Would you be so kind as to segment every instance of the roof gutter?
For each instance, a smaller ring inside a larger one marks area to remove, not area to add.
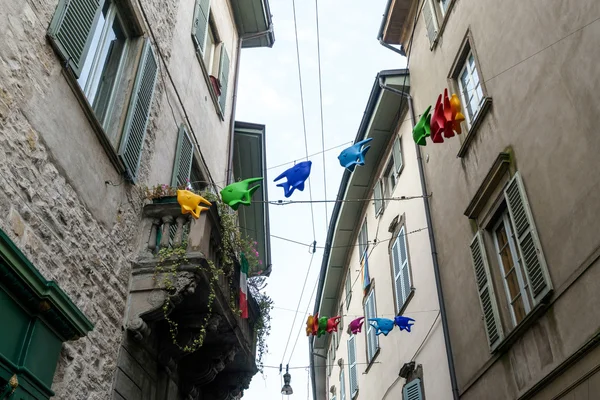
[[[448,326],[447,316],[441,281],[436,244],[433,230],[430,205],[425,177],[422,154],[420,146],[415,143],[420,179],[425,211],[431,250],[435,280],[441,316],[443,333],[449,370],[453,399],[459,400],[459,392],[455,368],[452,354],[452,350]],[[407,98],[412,127],[414,128],[416,124],[416,118],[413,105],[413,100],[409,92],[401,91],[385,85],[383,79],[379,78],[379,84],[382,90],[386,90],[403,97]]]
[[[401,55],[402,56],[406,57],[406,53],[402,45],[401,45],[399,49],[387,43],[383,39],[383,35],[386,23],[388,19],[391,6],[393,0],[388,0],[378,34],[377,40],[382,46],[391,50]]]

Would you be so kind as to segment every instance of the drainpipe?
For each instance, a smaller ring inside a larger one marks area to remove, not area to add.
[[[268,34],[273,31],[273,26],[271,22],[267,30],[244,36],[239,37],[237,49],[237,56],[235,70],[235,80],[232,103],[232,110],[230,120],[230,135],[229,139],[228,162],[226,177],[225,176],[227,185],[231,183],[230,177],[232,173],[234,140],[235,124],[235,119],[237,100],[237,95],[239,76],[239,71],[241,55],[242,43],[243,41],[260,37]]]
[[[453,360],[451,344],[449,333],[447,317],[440,275],[436,244],[433,230],[430,205],[424,171],[423,162],[420,146],[415,143],[422,192],[428,229],[435,279],[438,298],[447,358],[451,382],[453,400],[459,400],[459,393],[455,368]],[[412,127],[414,128],[416,124],[416,119],[413,104],[413,100],[410,93],[393,88],[385,85],[383,78],[379,78],[379,86],[383,89],[403,97],[407,98]]]
[[[387,43],[383,40],[383,32],[385,28],[388,18],[389,11],[393,0],[388,0],[385,10],[387,10],[383,16],[381,25],[379,30],[377,39],[382,46],[395,52],[406,58],[406,54],[402,45],[401,45],[399,49]]]

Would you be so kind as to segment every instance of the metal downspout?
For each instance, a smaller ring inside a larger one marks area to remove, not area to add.
[[[458,386],[453,358],[446,311],[441,282],[436,244],[433,230],[429,199],[428,194],[424,171],[423,161],[420,146],[415,143],[422,192],[428,229],[435,279],[445,344],[453,397],[454,400],[459,400],[459,393]],[[416,124],[416,119],[413,106],[413,101],[411,95],[407,92],[401,91],[385,85],[381,77],[378,83],[382,89],[407,98],[412,127],[414,128]]]
[[[232,110],[230,120],[230,134],[229,139],[228,162],[226,173],[226,183],[228,184],[232,183],[230,179],[232,174],[234,142],[235,122],[239,76],[240,58],[241,60],[242,41],[252,39],[266,35],[273,31],[273,27],[271,23],[267,30],[244,36],[240,36],[238,41],[235,71],[235,81],[232,102]]]

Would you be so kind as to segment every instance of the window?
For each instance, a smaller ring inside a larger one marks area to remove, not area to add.
[[[505,209],[493,230],[494,241],[501,275],[503,280],[514,326],[522,321],[527,313],[531,310],[530,303],[527,292],[528,288],[521,265],[522,261],[517,249],[516,243],[510,221],[508,213]]]
[[[345,389],[345,375],[344,369],[342,366],[340,373],[340,400],[346,400]]]
[[[405,385],[403,389],[403,400],[423,400],[423,393],[421,385],[421,380],[417,378],[412,380]]]
[[[207,71],[208,75],[215,75],[215,70],[214,66],[215,62],[215,56],[216,50],[218,43],[218,38],[212,24],[209,22],[207,30],[207,36],[203,58]]]
[[[433,48],[437,40],[439,29],[437,18],[433,2],[435,0],[425,0],[423,5],[422,12],[428,37],[430,42],[430,47]]]
[[[349,307],[350,302],[352,294],[352,286],[350,268],[349,268],[346,276],[345,289],[345,295],[346,309],[350,308]]]
[[[544,299],[552,290],[552,285],[545,261],[520,173],[518,172],[507,184],[503,192],[504,208],[490,230],[497,258],[498,266],[505,291],[505,297],[514,327],[518,325],[532,309]],[[482,231],[478,231],[470,244],[471,252],[485,328],[491,350],[495,350],[504,336],[495,295]]]
[[[467,123],[470,127],[481,108],[484,98],[479,75],[473,53],[470,51],[460,72],[458,81],[463,107],[466,111]]]
[[[361,262],[362,261],[365,255],[368,248],[368,238],[367,223],[366,218],[359,232],[358,239],[358,245],[360,257]]]
[[[383,208],[383,199],[382,182],[383,181],[379,180],[375,183],[374,190],[374,195],[373,193],[374,201],[375,213],[377,217],[379,215]]]
[[[137,61],[137,72],[124,69],[125,61],[138,53],[139,47],[131,45],[130,25],[123,22],[131,16],[123,15],[116,1],[80,0],[60,0],[48,32],[49,39],[76,79],[79,87],[98,124],[114,149],[118,149],[118,155],[125,166],[128,178],[132,181],[136,181],[158,70],[158,64],[148,38],[144,40],[141,55]],[[124,104],[125,93],[120,92],[122,87],[128,87],[123,82],[129,78],[134,79],[130,104]],[[116,111],[122,108],[128,110],[123,129],[121,129],[122,114]]]
[[[340,321],[338,326],[338,330],[339,331],[335,332],[335,336],[337,336],[336,341],[336,351],[339,346],[342,332],[343,332],[344,326],[343,313],[344,315],[343,304],[340,304],[338,316],[340,317]]]
[[[394,281],[394,289],[396,304],[396,313],[400,313],[411,292],[410,268],[407,251],[407,245],[405,231],[405,227],[402,226],[394,243],[391,250],[392,254],[393,273]]]
[[[328,353],[327,370],[328,374],[326,375],[330,376],[332,372],[336,359],[337,337],[334,333],[334,335],[331,335],[330,345]]]
[[[445,16],[447,12],[449,6],[452,0],[438,0],[440,4],[440,8],[443,16]]]
[[[390,160],[386,168],[384,173],[385,185],[385,196],[388,197],[392,196],[393,191],[397,183],[397,177],[395,171],[394,172],[393,160]]]
[[[356,336],[352,335],[348,340],[348,362],[349,372],[350,394],[350,399],[353,399],[357,393],[358,389],[357,365],[356,362],[356,342],[355,344]]]
[[[375,328],[369,323],[369,318],[377,318],[376,309],[375,292],[374,287],[370,292],[365,302],[364,307],[365,322],[367,326],[366,332],[367,352],[367,363],[369,363],[373,360],[378,349],[379,342],[377,337]]]
[[[402,151],[401,148],[400,138],[397,134],[396,136],[393,144],[393,148],[392,155],[395,173],[398,174],[401,172],[403,165]]]

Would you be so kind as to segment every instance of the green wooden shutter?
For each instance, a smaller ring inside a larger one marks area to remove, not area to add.
[[[209,22],[209,18],[210,0],[196,0],[196,4],[195,8],[194,19],[192,30],[192,37],[195,43],[198,50],[203,54],[204,54],[207,31]]]
[[[149,39],[146,39],[143,50],[133,88],[120,146],[119,155],[127,170],[128,179],[135,182],[136,181],[150,112],[158,69],[158,64],[151,46]]]
[[[222,113],[225,114],[225,109],[227,98],[228,81],[229,77],[230,61],[228,54],[223,43],[221,47],[220,64],[219,77],[219,81],[221,85],[221,93],[219,99],[219,103]]]
[[[401,149],[400,139],[397,135],[396,137],[393,146],[393,157],[395,172],[399,173],[402,168],[403,164],[402,154]]]
[[[427,35],[429,39],[431,45],[433,45],[437,38],[438,30],[437,18],[435,13],[433,4],[431,0],[425,0],[423,8],[423,16],[425,23],[427,31]]]
[[[552,285],[539,239],[527,198],[523,183],[519,172],[517,172],[506,188],[504,194],[508,205],[510,216],[516,232],[517,240],[528,282],[530,291],[535,304],[538,304],[552,289]]]
[[[503,332],[497,306],[496,299],[491,278],[485,247],[480,231],[474,237],[470,245],[471,254],[475,273],[480,302],[483,312],[483,317],[486,333],[491,350],[495,349],[501,341],[503,337]]]
[[[349,375],[350,389],[350,398],[354,398],[355,395],[358,389],[357,364],[356,366],[356,347],[355,340],[356,336],[352,335],[348,340]]]
[[[403,389],[403,400],[423,400],[423,395],[421,386],[421,382],[419,378],[416,378],[405,385]]]
[[[374,188],[374,200],[375,214],[377,215],[381,210],[383,206],[383,199],[382,201],[383,195],[381,181],[382,180],[378,180],[375,185]]]
[[[184,124],[182,124],[179,129],[177,143],[177,148],[174,163],[171,184],[172,187],[176,187],[186,185],[187,181],[190,177],[193,157],[193,144],[188,134]]]
[[[92,41],[94,28],[96,25],[101,14],[104,0],[61,0],[51,22],[48,34],[52,41],[69,65],[75,75],[79,78],[88,52]]]

